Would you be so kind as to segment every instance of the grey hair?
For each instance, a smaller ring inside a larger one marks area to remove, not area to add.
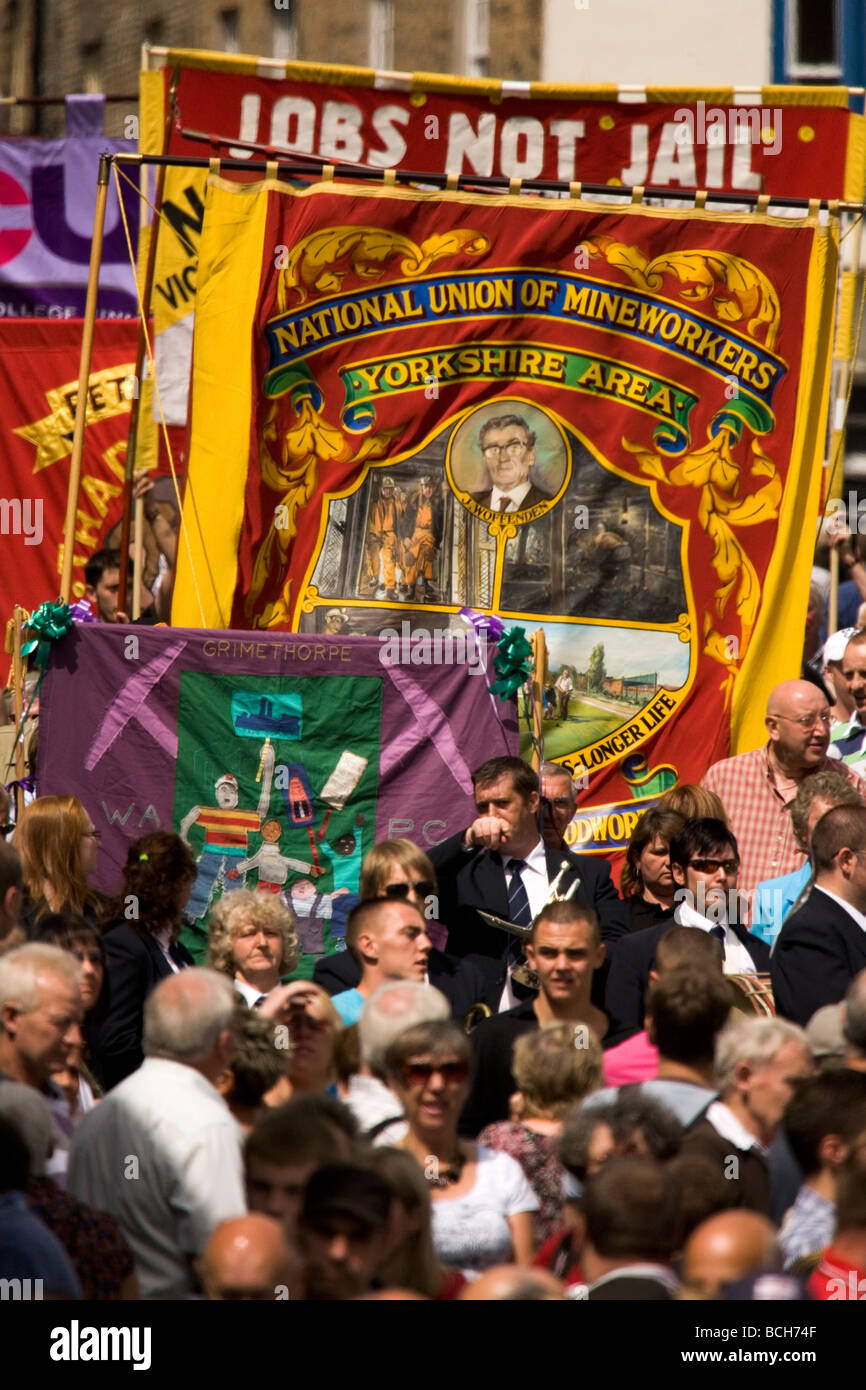
[[[558,763],[547,760],[541,763],[539,771],[541,778],[558,776],[568,778],[573,795],[576,797],[577,790],[573,776],[566,767]]]
[[[845,997],[845,1009],[843,1027],[843,1035],[847,1044],[858,1054],[866,1055],[866,968],[852,979]]]
[[[18,1131],[30,1154],[30,1176],[35,1177],[44,1175],[47,1161],[54,1147],[54,1133],[51,1113],[47,1102],[37,1090],[30,1086],[9,1080],[0,1081],[0,1115],[10,1121]]]
[[[715,1053],[715,1077],[718,1090],[723,1093],[731,1087],[737,1063],[745,1062],[755,1069],[768,1064],[783,1045],[789,1042],[799,1043],[810,1053],[808,1038],[802,1028],[781,1018],[764,1018],[743,1016],[725,1027],[717,1038]]]
[[[233,1029],[235,1018],[235,994],[231,981],[217,971],[205,968],[188,968],[164,980],[152,991],[145,1004],[143,1048],[145,1056],[166,1058],[194,1066],[208,1058],[216,1046],[222,1033]]]
[[[70,953],[48,943],[29,943],[11,950],[0,959],[0,1008],[8,1004],[13,1004],[25,1013],[35,1010],[40,1006],[40,979],[49,974],[59,976],[67,983],[76,987],[80,986],[80,965]]]
[[[370,997],[363,1008],[358,1025],[361,1058],[375,1073],[384,1074],[384,1057],[389,1047],[403,1032],[417,1024],[450,1019],[451,1011],[448,1002],[439,990],[428,984],[411,981],[388,981],[379,987]]]

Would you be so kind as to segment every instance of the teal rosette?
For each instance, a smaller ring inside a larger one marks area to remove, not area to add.
[[[73,624],[72,612],[68,604],[60,598],[54,602],[44,602],[33,612],[26,625],[26,630],[33,635],[22,645],[21,652],[23,657],[34,656],[35,663],[42,673],[47,664],[52,644],[64,636]]]
[[[532,648],[522,627],[513,627],[504,632],[499,640],[497,653],[494,658],[494,665],[498,679],[490,686],[491,692],[503,700],[515,698],[522,687],[531,674],[533,658]]]

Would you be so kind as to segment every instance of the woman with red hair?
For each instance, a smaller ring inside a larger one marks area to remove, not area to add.
[[[81,801],[75,795],[39,797],[22,810],[12,841],[21,859],[25,896],[22,920],[31,937],[41,918],[49,913],[67,913],[82,917],[91,925],[96,925],[102,904],[100,895],[89,887],[88,879],[95,873],[101,837]]]

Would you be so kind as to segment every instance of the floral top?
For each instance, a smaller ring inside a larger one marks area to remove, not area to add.
[[[83,1203],[61,1189],[49,1177],[30,1177],[26,1190],[29,1206],[34,1213],[54,1234],[64,1247],[80,1279],[85,1299],[100,1300],[119,1298],[122,1282],[134,1271],[132,1251],[114,1218]]]
[[[539,1203],[539,1208],[533,1219],[535,1244],[537,1248],[562,1228],[562,1184],[564,1171],[556,1155],[555,1140],[552,1136],[536,1133],[521,1122],[501,1121],[487,1126],[478,1136],[477,1143],[509,1154],[520,1164]]]

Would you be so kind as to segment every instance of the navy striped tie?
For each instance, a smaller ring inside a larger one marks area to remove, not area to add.
[[[532,914],[527,892],[520,872],[526,865],[525,860],[510,857],[505,867],[512,872],[508,893],[509,920],[516,925],[527,927],[532,923]],[[522,962],[524,958],[523,943],[519,938],[513,937],[509,940],[508,959],[513,963]]]

